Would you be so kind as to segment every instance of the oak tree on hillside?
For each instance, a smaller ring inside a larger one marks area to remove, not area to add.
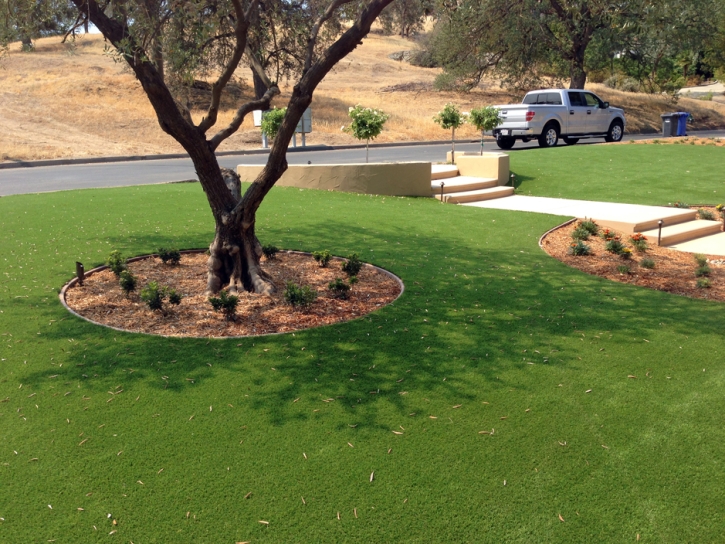
[[[264,198],[287,168],[286,152],[300,118],[311,102],[316,87],[335,64],[360,45],[379,13],[394,0],[315,0],[299,3],[283,2],[303,24],[295,28],[275,28],[284,35],[261,41],[257,37],[273,30],[266,26],[264,12],[268,4],[259,0],[164,0],[161,17],[146,17],[147,0],[72,0],[79,13],[88,17],[115,49],[119,58],[133,70],[154,109],[161,128],[181,144],[192,160],[215,219],[215,237],[210,246],[207,291],[214,294],[227,285],[230,292],[245,290],[266,294],[274,290],[271,280],[260,265],[261,245],[255,234],[256,213]],[[222,172],[214,152],[220,144],[239,129],[246,115],[257,109],[268,109],[272,100],[280,91],[277,83],[265,70],[263,53],[279,53],[276,49],[280,43],[287,43],[285,52],[298,63],[293,91],[286,108],[286,114],[272,145],[266,166],[242,196],[239,177],[231,171]],[[154,62],[154,43],[163,44],[167,76],[188,80],[201,73],[213,80],[208,108],[200,122],[194,122],[188,109],[173,94]],[[232,121],[219,129],[212,130],[217,123],[222,95],[242,62],[250,64],[267,89],[262,97],[239,104]],[[342,33],[334,23],[345,9],[347,28]]]

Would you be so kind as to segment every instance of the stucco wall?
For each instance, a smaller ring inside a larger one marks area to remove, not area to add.
[[[493,152],[484,152],[482,156],[478,153],[467,153],[455,152],[455,163],[459,170],[460,175],[478,177],[498,179],[498,185],[505,185],[509,183],[510,166],[509,163],[509,155],[505,153]],[[447,152],[447,161],[451,162],[451,153]]]
[[[406,162],[404,163],[370,163],[335,165],[291,165],[275,185],[281,186],[395,196],[431,196],[431,162]],[[243,182],[252,182],[264,167],[260,165],[238,165],[237,171]]]

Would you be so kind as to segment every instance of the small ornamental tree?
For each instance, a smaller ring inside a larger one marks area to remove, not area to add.
[[[433,117],[434,122],[440,125],[444,129],[451,129],[452,147],[452,154],[451,156],[452,162],[455,162],[455,130],[465,123],[465,118],[457,107],[457,106],[451,103],[447,103],[444,108]]]
[[[500,111],[497,107],[490,106],[483,107],[471,110],[468,121],[473,125],[481,132],[481,154],[482,156],[484,145],[484,132],[492,130],[502,123],[503,120],[500,115]]]
[[[286,108],[276,108],[276,107],[263,114],[261,125],[261,131],[268,139],[273,140],[276,136],[280,128],[286,114]]]
[[[376,138],[381,133],[384,124],[390,117],[381,110],[363,107],[359,104],[354,107],[349,108],[349,116],[352,120],[350,126],[343,129],[357,139],[366,141],[366,163],[368,162],[369,152],[369,141]]]

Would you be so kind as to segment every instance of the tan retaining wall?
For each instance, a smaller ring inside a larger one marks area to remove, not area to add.
[[[394,196],[431,196],[431,162],[405,162],[403,163],[372,163],[333,165],[291,165],[275,185],[280,186]],[[252,182],[263,169],[263,165],[238,165],[237,171],[243,182]]]
[[[505,153],[493,152],[484,152],[482,156],[478,153],[467,153],[455,152],[455,163],[459,170],[460,176],[467,176],[498,179],[498,186],[507,185],[509,182],[510,169],[509,162],[509,155]],[[447,161],[451,163],[451,152],[447,152]]]

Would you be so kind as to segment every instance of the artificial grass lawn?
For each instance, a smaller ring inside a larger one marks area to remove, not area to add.
[[[725,148],[705,146],[621,143],[610,145],[579,145],[549,149],[528,149],[510,154],[511,170],[517,174],[517,194],[587,200],[652,205],[667,205],[678,200],[690,204],[717,204],[725,201],[725,179],[722,174],[725,160]]]
[[[0,542],[95,542],[111,537],[123,542],[622,542],[719,541],[724,525],[723,339],[723,305],[678,297],[589,277],[550,258],[537,247],[538,237],[562,218],[443,205],[432,201],[275,188],[261,207],[257,231],[263,242],[298,250],[328,249],[341,256],[354,251],[401,276],[407,288],[398,302],[355,322],[292,334],[233,340],[169,339],[116,332],[78,320],[63,309],[56,294],[81,259],[89,269],[114,249],[138,255],[172,242],[185,249],[208,245],[214,227],[201,188],[195,183],[0,198],[0,480]]]

